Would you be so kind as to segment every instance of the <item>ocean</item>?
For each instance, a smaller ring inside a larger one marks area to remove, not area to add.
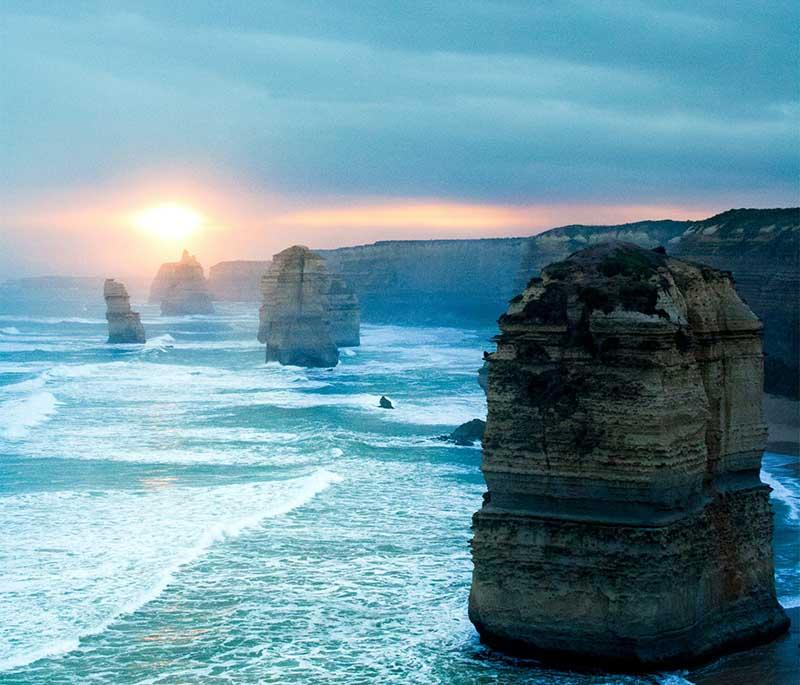
[[[338,368],[309,370],[263,363],[264,349],[256,340],[257,306],[219,303],[217,316],[159,317],[156,307],[137,303],[149,337],[145,346],[107,346],[103,301],[96,305],[44,313],[5,303],[0,316],[0,683],[404,683],[479,684],[691,683],[687,672],[642,676],[586,675],[545,669],[491,652],[480,644],[465,612],[471,576],[470,521],[484,491],[478,448],[448,445],[435,438],[469,419],[485,416],[486,404],[475,377],[495,330],[363,325],[361,347],[343,350]],[[800,560],[796,542],[800,529],[800,480],[795,457],[766,454],[764,478],[773,488],[778,593],[785,605],[800,605]],[[377,407],[384,393],[396,404],[392,411]]]

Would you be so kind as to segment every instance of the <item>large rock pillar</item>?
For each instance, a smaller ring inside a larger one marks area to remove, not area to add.
[[[512,303],[501,320],[496,352],[489,356],[487,429],[484,436],[482,469],[488,488],[483,507],[474,515],[473,570],[469,615],[485,642],[516,652],[635,667],[685,664],[731,648],[769,639],[789,624],[775,597],[769,488],[758,479],[765,434],[760,405],[763,369],[759,321],[738,297],[727,274],[624,243],[608,243],[587,249],[545,269]]]

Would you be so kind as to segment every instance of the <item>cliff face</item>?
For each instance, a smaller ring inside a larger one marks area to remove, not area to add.
[[[334,342],[339,347],[360,346],[360,309],[358,300],[343,278],[334,275],[329,278],[328,300],[330,324]]]
[[[312,367],[331,367],[338,363],[338,351],[331,332],[328,294],[330,287],[330,277],[323,259],[305,246],[293,246],[274,256],[271,266],[262,279],[263,303],[260,310],[260,326],[257,339],[266,345],[266,361],[277,361],[282,364]]]
[[[769,638],[786,628],[787,621],[775,598],[771,544],[772,524],[768,488],[758,479],[765,434],[761,413],[762,358],[759,321],[738,297],[727,275],[621,242],[588,248],[546,268],[512,304],[501,320],[496,353],[489,355],[488,412],[482,468],[489,489],[483,507],[474,515],[474,569],[469,616],[486,642],[517,651],[643,666],[682,664],[734,646]]]
[[[145,343],[145,332],[138,313],[132,311],[129,302],[129,296],[124,284],[111,279],[106,279],[104,283],[104,297],[107,308],[106,316],[109,330],[108,343]]]
[[[214,300],[221,301],[248,302],[257,302],[261,300],[261,279],[268,269],[271,263],[270,261],[249,261],[240,260],[234,261],[221,262],[209,268],[208,286]]]
[[[149,302],[153,303],[160,302],[162,315],[209,314],[214,312],[212,300],[204,275],[202,267],[193,255],[184,250],[180,262],[166,263],[161,266],[151,286]]]
[[[705,220],[690,224],[671,248],[676,255],[732,272],[737,290],[764,324],[765,386],[766,391],[797,398],[800,375],[800,259],[800,208],[785,209],[745,209],[731,210]]]
[[[564,259],[573,252],[601,243],[614,240],[626,242],[649,248],[667,245],[669,241],[680,235],[689,226],[689,222],[665,220],[644,221],[618,225],[602,226],[571,225],[552,229],[531,238],[524,246],[514,287],[514,292],[521,292],[532,277],[538,276],[542,268],[550,263]]]
[[[358,299],[364,320],[380,322],[407,322],[411,323],[479,321],[492,322],[513,293],[514,276],[517,272],[524,238],[502,239],[406,241],[383,241],[368,245],[317,251],[324,258],[331,272],[341,275],[353,289]]]

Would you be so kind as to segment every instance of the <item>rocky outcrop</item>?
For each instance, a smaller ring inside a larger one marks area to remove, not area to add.
[[[145,343],[145,332],[138,313],[131,310],[129,296],[124,284],[113,279],[106,279],[103,288],[105,302],[107,307],[106,318],[108,322],[108,343]]]
[[[257,339],[266,345],[266,360],[288,365],[312,367],[332,367],[338,363],[339,354],[331,332],[328,294],[330,287],[330,277],[323,259],[304,246],[293,246],[274,256],[271,266],[262,279],[263,304],[260,309],[260,326]]]
[[[342,277],[333,274],[330,279],[328,293],[328,297],[330,324],[334,342],[339,347],[360,346],[360,309],[358,299]]]
[[[214,309],[211,297],[202,267],[195,257],[184,250],[180,261],[162,264],[151,286],[149,303],[161,303],[161,315],[213,314]]]
[[[489,356],[488,420],[483,442],[482,469],[488,488],[483,507],[473,516],[473,577],[468,614],[485,642],[518,652],[634,667],[678,665],[775,636],[788,622],[775,597],[771,541],[772,521],[768,488],[758,478],[766,432],[761,413],[762,356],[759,321],[737,295],[727,274],[624,243],[609,243],[586,249],[550,266],[517,297],[501,320],[496,352]]]
[[[691,223],[670,248],[676,255],[732,272],[738,292],[764,324],[765,388],[767,392],[798,398],[800,375],[800,271],[800,208],[783,209],[741,209],[731,210],[699,222]]]
[[[460,446],[471,446],[483,439],[486,423],[480,419],[474,419],[462,424],[448,435],[439,436],[440,440],[451,442]]]
[[[246,302],[259,302],[261,298],[261,279],[268,269],[271,263],[270,261],[251,261],[240,260],[221,262],[209,268],[208,286],[214,300],[219,301]]]
[[[387,397],[382,395],[379,400],[379,407],[385,409],[394,409],[393,404]]]

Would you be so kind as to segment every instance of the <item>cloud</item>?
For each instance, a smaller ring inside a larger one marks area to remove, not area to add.
[[[795,203],[798,145],[796,3],[607,0],[542,3],[477,0],[390,3],[275,0],[267,4],[189,0],[76,3],[5,2],[0,19],[2,188],[0,202],[47,203],[60,191],[123,187],[133,178],[173,174],[188,179],[211,176],[282,200],[287,215],[320,216],[343,204],[405,206],[412,202],[453,209],[451,221],[471,221],[454,206],[548,207],[712,207]],[[13,213],[5,212],[0,231],[18,232]]]

